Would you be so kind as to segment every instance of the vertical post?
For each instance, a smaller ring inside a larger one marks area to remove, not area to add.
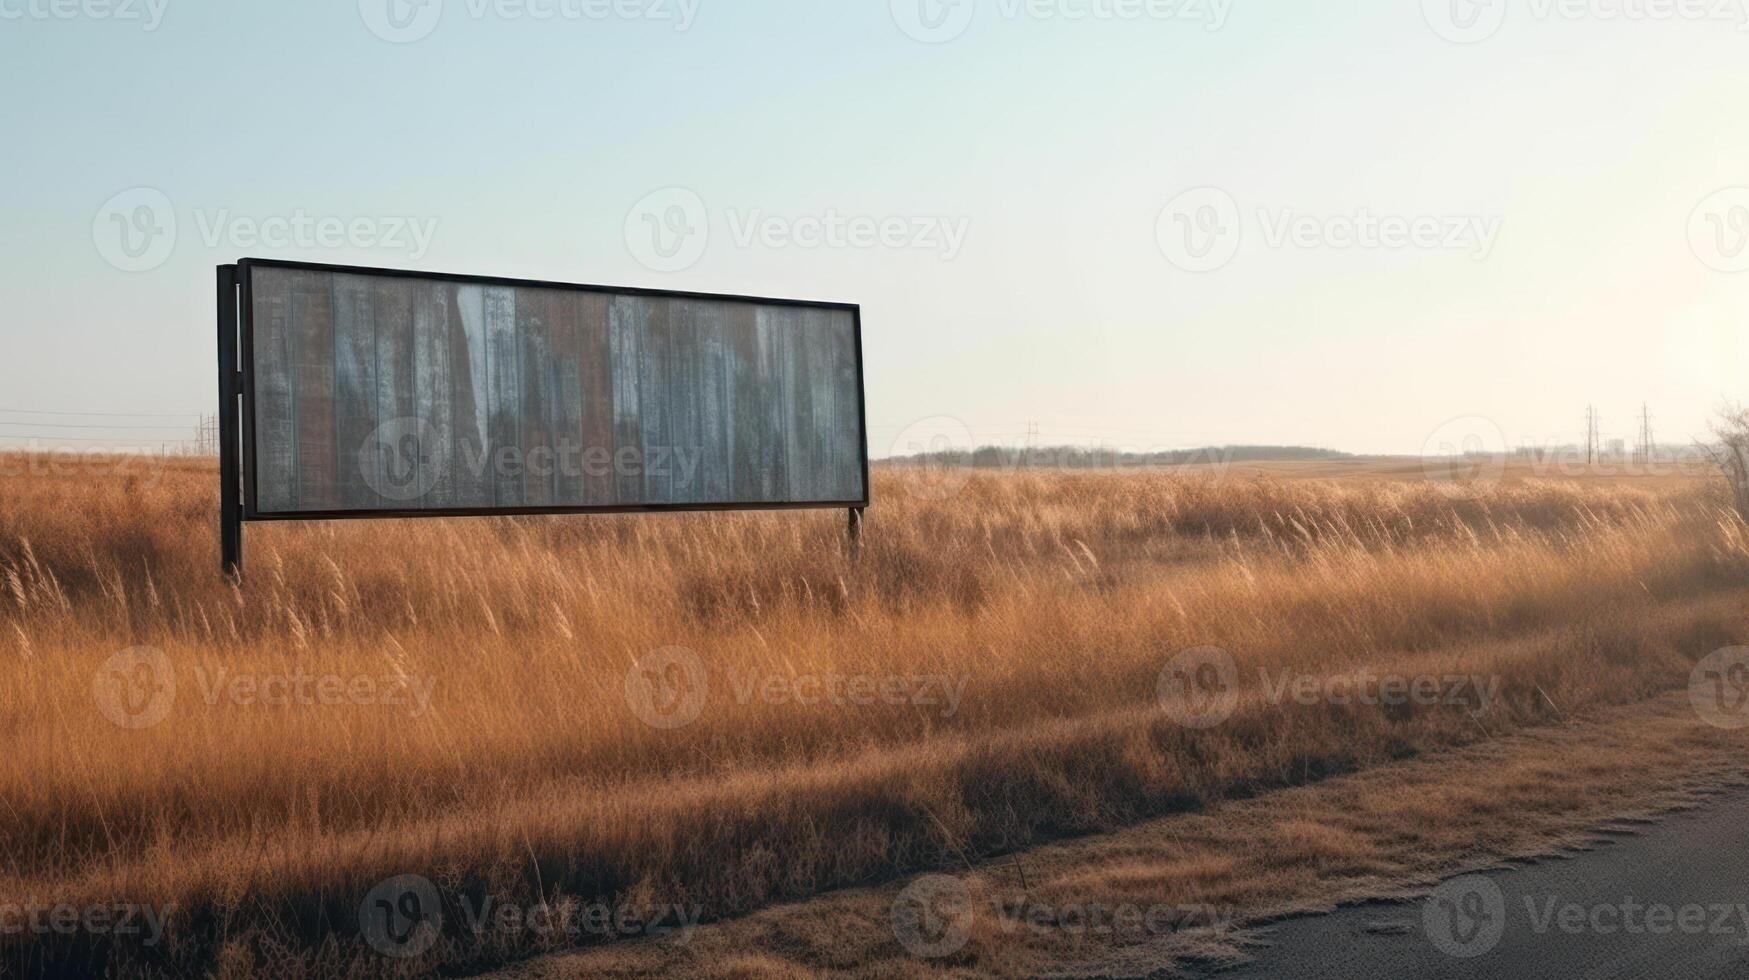
[[[863,508],[851,508],[849,512],[848,526],[850,553],[853,558],[860,556],[863,525],[865,512]]]
[[[243,527],[241,507],[241,450],[238,336],[238,271],[235,265],[220,265],[217,270],[217,304],[219,388],[218,441],[219,449],[221,569],[228,576],[240,580],[243,570]]]

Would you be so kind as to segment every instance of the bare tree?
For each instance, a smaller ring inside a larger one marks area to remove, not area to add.
[[[1731,488],[1736,507],[1745,520],[1749,520],[1749,411],[1737,404],[1727,404],[1711,427],[1716,441],[1715,445],[1705,447],[1709,455],[1725,476]]]

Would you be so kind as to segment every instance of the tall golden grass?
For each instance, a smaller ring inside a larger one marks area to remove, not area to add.
[[[745,514],[252,526],[247,582],[235,586],[216,574],[215,473],[192,461],[147,478],[77,472],[0,478],[0,715],[9,765],[0,771],[0,904],[136,902],[171,910],[169,939],[152,949],[99,937],[0,936],[15,968],[75,972],[99,965],[180,973],[332,975],[483,967],[571,940],[452,931],[421,958],[387,960],[359,941],[358,902],[381,879],[423,874],[452,896],[488,894],[526,904],[563,897],[685,903],[722,918],[777,900],[979,857],[1458,744],[1681,686],[1696,658],[1745,637],[1741,589],[1749,580],[1749,534],[1721,492],[1682,479],[1637,486],[1510,482],[1453,500],[1428,483],[1033,472],[971,475],[948,497],[922,474],[880,471],[862,553],[846,554],[842,514]],[[1498,700],[1452,706],[1276,705],[1261,696],[1259,669],[1320,676],[1367,671],[1498,678]],[[1232,652],[1243,695],[1230,721],[1206,730],[1178,726],[1156,701],[1161,671],[1178,651],[1208,644]],[[260,704],[213,693],[217,678],[296,676],[428,682],[431,704]],[[112,654],[141,646],[164,651],[177,694],[163,721],[139,729],[115,725],[94,696]],[[693,650],[705,673],[697,719],[675,728],[648,724],[627,687],[649,652]],[[857,678],[866,695],[928,676],[964,686],[956,707],[878,696],[797,701],[780,695],[801,678]]]

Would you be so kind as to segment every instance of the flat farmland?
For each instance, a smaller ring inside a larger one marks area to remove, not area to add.
[[[0,904],[149,909],[154,936],[4,936],[7,963],[70,975],[105,967],[230,976],[381,975],[484,970],[555,950],[676,931],[846,887],[868,885],[1373,770],[1656,699],[1685,687],[1699,659],[1748,638],[1749,531],[1703,473],[1555,475],[1517,468],[1462,488],[1426,482],[1420,461],[1237,465],[1205,471],[943,471],[879,468],[861,554],[848,553],[842,512],[251,526],[248,580],[235,585],[217,575],[215,470],[206,462],[68,464],[8,457],[0,482],[0,712],[7,766],[0,774]],[[384,934],[369,914],[387,884],[411,881],[442,911],[440,928]],[[526,912],[580,907],[638,910],[637,921],[584,930],[527,929]],[[1350,697],[1397,681],[1429,697]],[[519,909],[515,929],[482,910]]]

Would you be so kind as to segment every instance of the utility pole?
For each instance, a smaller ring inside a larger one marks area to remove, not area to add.
[[[1654,462],[1655,452],[1655,442],[1649,410],[1649,406],[1643,403],[1636,459],[1639,464],[1649,466]]]
[[[206,415],[202,414],[198,428],[196,440],[197,454],[205,456],[216,456],[218,449],[218,420],[216,415]]]
[[[1594,406],[1588,406],[1586,412],[1586,429],[1585,458],[1588,465],[1594,465],[1598,462],[1599,440],[1599,422],[1597,413]]]

